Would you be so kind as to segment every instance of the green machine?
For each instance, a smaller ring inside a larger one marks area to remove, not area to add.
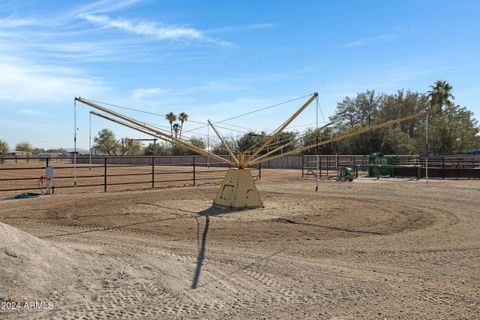
[[[368,172],[369,177],[386,176],[394,176],[394,168],[389,166],[398,165],[399,159],[395,156],[385,156],[381,153],[377,152],[369,154],[368,161],[369,165]]]
[[[347,181],[351,182],[353,181],[355,177],[355,173],[353,168],[344,166],[339,168],[337,178],[338,181],[343,181],[343,182]]]

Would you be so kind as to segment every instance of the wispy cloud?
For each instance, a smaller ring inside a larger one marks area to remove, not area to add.
[[[388,43],[393,41],[397,39],[398,35],[392,33],[390,34],[386,34],[370,37],[363,38],[347,43],[346,43],[342,46],[347,47],[354,47],[367,45],[376,44]]]
[[[135,34],[149,36],[162,40],[191,40],[202,41],[219,45],[226,46],[230,45],[227,42],[207,37],[202,31],[188,27],[183,27],[160,25],[157,23],[149,21],[140,21],[136,22],[126,19],[113,19],[105,15],[80,14],[79,17],[84,19],[91,23],[93,23],[108,28],[113,28],[129,32]]]
[[[142,99],[146,97],[150,97],[155,96],[162,95],[166,94],[170,92],[170,89],[155,87],[157,88],[144,88],[136,89],[132,91],[132,98],[137,99]]]
[[[0,68],[2,71],[0,74],[0,100],[7,101],[41,101],[46,102],[71,100],[72,97],[79,95],[85,96],[98,95],[109,90],[102,82],[83,73],[81,70],[50,65],[46,65],[35,63],[21,59],[0,56]]]
[[[123,0],[119,1],[109,0],[99,0],[79,7],[73,10],[72,15],[75,16],[82,14],[94,14],[107,13],[117,11],[133,5],[138,3],[142,0]]]
[[[16,112],[23,115],[32,116],[37,116],[44,115],[44,112],[38,111],[40,110],[32,109],[21,109]]]
[[[15,16],[9,16],[9,17],[1,19],[0,20],[0,25],[2,29],[13,28],[29,26],[36,26],[44,24],[35,19],[29,19],[23,18],[19,19],[14,17]]]
[[[205,32],[211,34],[216,33],[239,32],[254,30],[265,29],[269,29],[275,27],[275,24],[269,23],[254,23],[256,24],[251,24],[236,26],[230,26],[212,29]]]

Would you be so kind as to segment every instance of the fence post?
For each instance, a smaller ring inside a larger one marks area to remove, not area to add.
[[[442,179],[445,179],[445,156],[443,156],[442,159]]]
[[[259,163],[258,166],[258,180],[261,180],[261,173],[262,175],[261,167],[261,163]]]
[[[107,157],[105,157],[104,160],[104,192],[107,192]]]
[[[330,158],[328,154],[326,157],[327,158],[326,169],[326,178],[329,179],[329,164],[330,166],[329,161],[330,163],[329,158]]]
[[[152,177],[152,189],[155,188],[155,157],[152,157],[151,169]]]
[[[305,155],[302,154],[301,159],[302,160],[301,163],[301,169],[302,179],[304,179],[304,159]]]
[[[322,158],[320,155],[318,160],[319,162],[319,177],[317,178],[321,179],[322,175]]]
[[[194,155],[192,158],[193,174],[193,186],[196,186],[196,158]]]

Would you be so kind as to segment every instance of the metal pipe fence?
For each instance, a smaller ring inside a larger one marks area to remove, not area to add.
[[[90,191],[96,191],[103,190],[104,192],[134,187],[138,189],[189,186],[193,186],[205,184],[217,184],[223,179],[229,165],[211,161],[199,156],[164,157],[160,156],[93,156],[91,163],[89,157],[78,156],[75,164],[72,157],[56,157],[44,158],[40,157],[16,158],[10,158],[4,157],[0,163],[0,195],[4,195],[9,192],[30,191],[45,192],[45,173],[47,167],[52,167],[54,171],[54,177],[51,184],[53,192],[66,189],[80,189]],[[252,169],[254,179],[261,179],[261,166]]]
[[[379,164],[368,164],[368,155],[303,155],[301,162],[302,178],[316,177],[317,173],[317,161],[319,165],[319,173],[320,177],[325,177],[336,176],[340,167],[344,166],[353,167],[358,177],[358,172],[366,172],[370,168],[393,168],[392,172],[392,176],[403,177],[416,177],[419,179],[424,178],[426,174],[426,160],[425,156],[415,155],[395,155],[399,162],[395,165]],[[480,157],[468,155],[436,155],[428,157],[428,170],[432,177],[443,178],[480,178]]]

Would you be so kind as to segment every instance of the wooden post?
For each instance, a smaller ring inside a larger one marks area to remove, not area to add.
[[[107,157],[105,157],[104,160],[104,192],[107,192]]]
[[[152,157],[151,167],[152,179],[152,189],[155,188],[155,157]]]
[[[262,171],[261,166],[262,168],[261,163],[259,163],[258,166],[258,180],[261,180]]]
[[[193,186],[196,186],[196,160],[195,162],[196,158],[194,155],[192,158],[193,174]]]

